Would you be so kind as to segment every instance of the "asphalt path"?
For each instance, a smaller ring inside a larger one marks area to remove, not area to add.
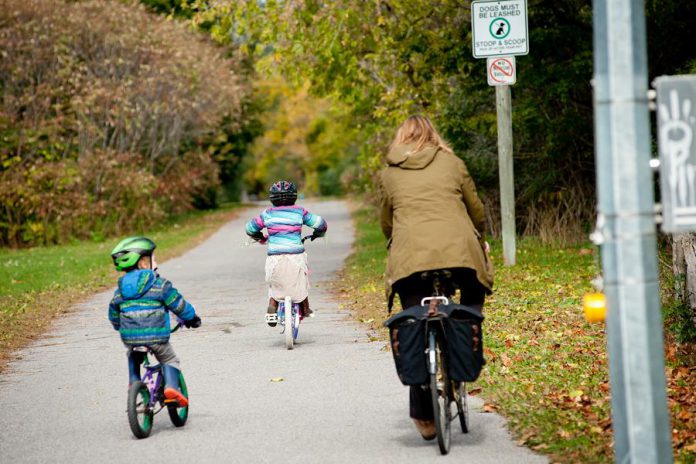
[[[165,412],[156,416],[151,437],[140,441],[132,436],[126,417],[127,371],[125,350],[106,318],[111,292],[97,294],[55,323],[47,335],[21,352],[0,377],[0,463],[160,462],[165,463],[424,463],[433,462],[502,463],[542,463],[548,460],[514,444],[504,427],[504,421],[499,415],[480,412],[481,400],[472,397],[471,433],[463,435],[454,423],[450,455],[440,456],[436,442],[424,442],[408,417],[408,391],[396,377],[390,353],[384,350],[384,342],[370,342],[364,328],[349,319],[327,289],[350,251],[354,233],[346,205],[341,202],[306,203],[307,208],[325,217],[330,227],[326,238],[308,244],[312,286],[310,300],[318,315],[302,323],[296,349],[287,351],[279,328],[269,328],[264,321],[267,291],[264,282],[265,247],[249,244],[244,233],[244,222],[262,209],[249,210],[221,228],[205,242],[180,257],[161,264],[160,270],[196,308],[203,321],[202,328],[174,333],[171,342],[179,355],[190,393],[190,417],[184,428],[174,428]]]

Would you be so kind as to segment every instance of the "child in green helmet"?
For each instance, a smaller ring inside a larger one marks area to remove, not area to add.
[[[126,273],[118,280],[118,286],[110,303],[108,317],[114,328],[120,332],[121,338],[127,349],[129,372],[129,384],[140,379],[140,365],[145,354],[132,349],[137,346],[148,346],[162,366],[165,383],[164,394],[167,402],[177,402],[180,407],[188,406],[188,400],[181,392],[179,382],[179,360],[169,342],[170,334],[170,326],[169,311],[173,312],[188,328],[198,328],[201,324],[201,320],[196,314],[195,310],[166,279],[161,278],[157,273],[157,265],[154,254],[156,243],[145,237],[131,237],[123,240],[113,249],[111,255],[116,269]]]

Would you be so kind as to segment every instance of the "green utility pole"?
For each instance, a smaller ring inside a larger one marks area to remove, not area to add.
[[[619,463],[672,463],[670,424],[667,408],[662,325],[657,264],[656,227],[654,213],[653,176],[649,163],[651,156],[650,124],[647,93],[647,62],[644,5],[643,0],[594,0],[595,56],[595,124],[599,215],[597,236],[601,237],[605,293],[608,304],[607,328],[615,451],[615,461]]]

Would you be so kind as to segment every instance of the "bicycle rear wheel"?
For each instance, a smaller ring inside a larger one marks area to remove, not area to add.
[[[292,308],[292,301],[290,297],[286,297],[284,300],[284,311],[285,315],[284,320],[285,326],[284,330],[285,336],[285,342],[287,350],[292,350],[294,347],[294,320]]]
[[[177,427],[181,427],[185,425],[187,420],[190,404],[190,400],[188,405],[184,407],[179,407],[177,403],[168,403],[167,406],[169,416],[171,421],[173,425]],[[184,378],[183,374],[179,371],[179,382],[181,391],[184,396],[188,399],[188,392],[186,384]]]
[[[451,436],[451,422],[452,416],[450,406],[451,401],[450,394],[449,381],[447,375],[446,363],[442,343],[435,329],[430,329],[428,333],[429,343],[430,383],[430,390],[437,435],[438,443],[441,454],[448,454],[450,446]]]
[[[140,439],[148,437],[151,433],[153,421],[153,412],[150,406],[150,394],[146,385],[141,381],[136,381],[131,384],[128,391],[127,408],[128,421],[132,432],[136,437]]]
[[[465,383],[461,382],[458,387],[453,387],[454,391],[454,396],[457,407],[458,415],[460,424],[462,429],[462,433],[469,433],[469,413],[467,392]]]

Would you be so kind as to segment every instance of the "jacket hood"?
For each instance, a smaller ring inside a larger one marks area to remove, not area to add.
[[[123,298],[130,299],[139,298],[149,290],[155,282],[156,276],[153,270],[135,270],[129,272],[119,279],[119,289]]]
[[[386,158],[387,162],[390,166],[397,166],[406,169],[410,169],[414,170],[423,169],[429,165],[433,160],[439,149],[438,147],[426,146],[417,151],[415,143],[406,145],[397,145],[390,150]]]

